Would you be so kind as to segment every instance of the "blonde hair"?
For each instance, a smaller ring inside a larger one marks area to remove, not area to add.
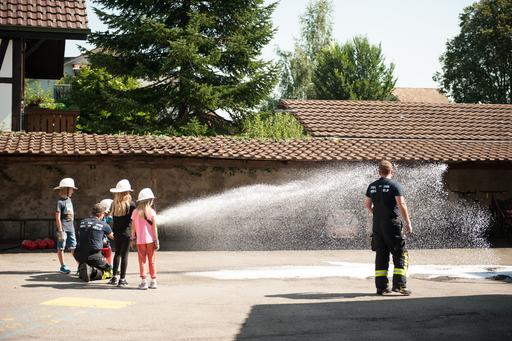
[[[113,216],[123,216],[129,213],[130,206],[129,202],[133,199],[132,198],[129,192],[129,191],[125,191],[127,192],[115,193],[115,197],[112,203],[111,207],[111,211]]]
[[[138,214],[139,218],[144,219],[145,216],[148,217],[150,212],[152,201],[154,199],[148,199],[140,202],[139,203],[136,209]]]
[[[59,189],[59,194],[61,197],[68,196],[68,192],[69,188],[68,187],[64,187]]]

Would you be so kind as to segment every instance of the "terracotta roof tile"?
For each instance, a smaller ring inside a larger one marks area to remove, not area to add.
[[[415,103],[371,101],[287,100],[281,100],[282,104],[293,114],[304,127],[308,133],[315,137],[367,138],[386,139],[430,139],[453,140],[479,140],[512,141],[512,105],[500,104],[461,104]]]
[[[394,88],[392,94],[401,102],[416,102],[439,103],[450,103],[449,99],[437,89],[433,88]]]
[[[38,28],[53,28],[58,29],[62,28],[69,29],[89,29],[85,0],[69,0],[65,1],[61,0],[0,0],[0,25],[5,26],[18,26]]]
[[[8,132],[0,134],[0,156],[24,156],[37,155],[60,156],[101,156],[108,155],[139,156],[143,155],[152,156],[185,157],[198,158],[207,157],[219,159],[272,160],[305,161],[348,161],[385,159],[394,160],[449,161],[512,161],[512,141],[397,140],[333,139],[287,140],[273,141],[254,139],[242,139],[218,137],[210,138],[165,137],[161,138],[154,136],[124,136],[76,134],[12,133]]]

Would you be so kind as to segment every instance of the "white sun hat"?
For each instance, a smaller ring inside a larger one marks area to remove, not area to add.
[[[71,188],[76,189],[74,180],[71,178],[65,178],[61,180],[58,187],[55,187],[54,190],[64,188]]]
[[[143,188],[139,193],[137,202],[155,198],[154,194],[150,188]]]
[[[105,208],[105,212],[108,213],[110,212],[111,206],[111,205],[113,201],[112,199],[104,199],[99,203]]]
[[[127,179],[123,179],[118,182],[115,188],[110,189],[110,192],[115,193],[120,193],[129,191],[133,191],[129,182]]]

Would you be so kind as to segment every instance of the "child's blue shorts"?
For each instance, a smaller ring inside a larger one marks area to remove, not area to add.
[[[68,249],[75,249],[77,244],[75,233],[74,231],[65,231],[66,233],[66,240],[63,242],[57,241],[57,249],[62,250],[64,250],[66,244],[68,247]]]

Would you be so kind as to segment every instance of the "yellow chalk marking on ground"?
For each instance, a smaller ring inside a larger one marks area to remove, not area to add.
[[[133,304],[137,302],[118,301],[99,299],[80,298],[66,297],[62,297],[57,299],[52,300],[41,303],[41,305],[65,306],[70,307],[77,307],[98,308],[115,309],[119,309]]]
[[[13,318],[3,318],[0,320],[5,321],[11,321],[15,319]]]

